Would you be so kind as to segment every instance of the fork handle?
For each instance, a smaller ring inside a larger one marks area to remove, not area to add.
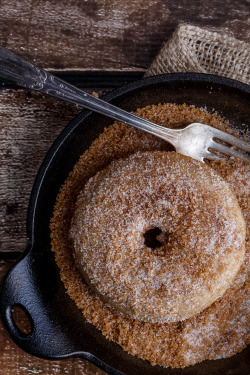
[[[110,117],[116,120],[121,121],[136,128],[157,136],[175,145],[176,134],[174,130],[168,129],[164,127],[137,116],[132,113],[127,112],[103,100],[96,98],[82,90],[60,79],[47,71],[39,68],[28,62],[7,49],[0,47],[0,78],[14,83],[20,86],[46,94],[94,111]]]

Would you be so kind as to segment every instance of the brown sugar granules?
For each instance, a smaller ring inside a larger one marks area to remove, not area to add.
[[[209,163],[228,183],[237,198],[247,224],[246,253],[243,264],[233,283],[223,296],[199,314],[184,321],[173,323],[145,323],[125,317],[106,305],[88,288],[74,264],[68,232],[77,195],[88,179],[114,160],[139,151],[156,150],[172,150],[172,147],[163,141],[119,122],[115,123],[103,131],[100,136],[82,156],[65,182],[58,195],[51,224],[52,249],[55,253],[55,257],[61,273],[61,278],[69,295],[73,299],[88,321],[97,327],[107,338],[116,342],[126,351],[141,358],[149,361],[152,365],[157,364],[167,367],[183,367],[197,363],[207,359],[216,359],[229,357],[244,349],[250,343],[250,308],[249,304],[250,284],[249,272],[250,254],[250,240],[249,231],[250,211],[249,187],[250,181],[250,166],[244,162],[231,159],[227,161]],[[185,105],[163,104],[149,106],[137,110],[137,114],[161,125],[175,128],[186,125],[192,122],[203,122],[220,129],[232,133],[229,124],[216,114],[210,114],[205,110]]]

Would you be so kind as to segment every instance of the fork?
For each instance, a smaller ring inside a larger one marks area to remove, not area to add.
[[[105,115],[166,140],[174,146],[177,152],[203,162],[207,159],[209,160],[220,159],[232,156],[240,158],[250,163],[250,143],[241,140],[227,133],[207,125],[199,123],[193,123],[182,129],[170,129],[151,122],[132,113],[126,111],[91,95],[47,72],[26,61],[7,49],[0,47],[0,78],[14,83],[18,85],[29,89],[38,91]]]

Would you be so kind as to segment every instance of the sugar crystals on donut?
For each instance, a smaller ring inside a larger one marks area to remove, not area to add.
[[[100,136],[82,156],[70,175],[63,185],[57,199],[51,224],[52,249],[55,253],[56,261],[60,269],[61,278],[68,293],[82,312],[85,318],[101,331],[106,338],[119,344],[123,349],[131,354],[148,361],[153,365],[157,364],[166,367],[185,367],[203,361],[229,357],[243,350],[250,342],[250,307],[249,302],[250,280],[249,274],[250,254],[249,216],[250,198],[249,190],[250,172],[250,166],[241,161],[232,159],[209,163],[210,167],[218,173],[229,185],[231,190],[237,199],[245,219],[247,232],[245,245],[246,253],[242,264],[237,274],[223,295],[201,312],[185,320],[169,323],[152,323],[130,318],[104,302],[88,285],[76,266],[73,254],[72,243],[69,237],[69,232],[76,199],[89,179],[105,168],[114,160],[127,157],[138,152],[157,151],[173,151],[173,147],[160,139],[139,131],[119,122],[115,123],[103,131]],[[222,130],[232,132],[228,122],[215,113],[211,114],[194,106],[178,105],[172,103],[147,106],[136,111],[137,115],[147,118],[164,126],[173,127],[184,126],[192,122],[203,122]],[[139,220],[134,225],[130,235],[133,239],[135,233],[141,232],[144,226],[143,221]],[[160,234],[152,234],[157,237],[161,244],[170,239],[162,226]],[[152,244],[147,244],[148,250],[155,254],[155,258],[163,256],[166,252],[161,252],[161,247],[151,248]],[[159,203],[162,209],[169,209],[167,200],[161,199]],[[203,200],[200,200],[200,210],[203,211]],[[234,232],[234,227],[227,226],[229,231]],[[151,274],[153,278],[156,271],[151,269]],[[173,209],[171,215],[175,218]],[[183,241],[189,240],[183,236]],[[207,228],[206,221],[203,226]],[[144,236],[141,241],[145,241]]]

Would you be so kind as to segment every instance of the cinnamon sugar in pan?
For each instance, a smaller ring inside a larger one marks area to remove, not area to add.
[[[199,314],[181,322],[171,323],[147,323],[132,319],[124,316],[103,303],[98,296],[93,293],[83,280],[74,263],[71,246],[68,233],[75,202],[78,194],[87,180],[114,160],[127,156],[138,151],[157,150],[173,150],[171,146],[164,141],[121,123],[117,122],[108,127],[82,156],[63,185],[58,195],[51,224],[51,235],[52,249],[55,254],[56,261],[60,269],[60,275],[68,294],[72,298],[87,320],[100,330],[105,337],[118,343],[123,349],[131,354],[148,361],[153,365],[158,364],[165,367],[185,367],[202,361],[229,357],[243,350],[250,342],[250,309],[249,302],[250,288],[249,267],[250,259],[249,228],[250,214],[249,210],[250,204],[249,193],[250,189],[250,166],[241,161],[233,160],[209,163],[228,183],[237,198],[247,224],[246,252],[245,259],[233,283],[223,296]],[[210,114],[205,110],[186,105],[164,104],[146,106],[136,111],[138,115],[164,126],[175,128],[186,125],[192,122],[202,122],[207,124],[232,133],[229,123],[216,114]]]

